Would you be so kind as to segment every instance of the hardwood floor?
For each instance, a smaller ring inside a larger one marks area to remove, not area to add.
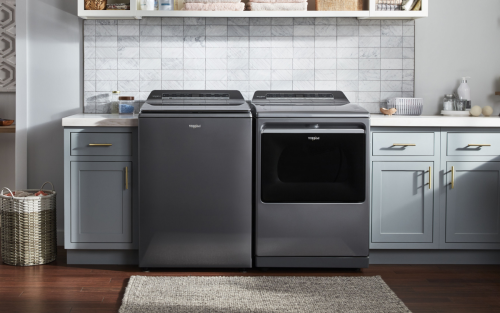
[[[374,265],[359,272],[336,270],[270,270],[266,272],[255,270],[244,273],[230,270],[213,272],[209,271],[153,271],[149,273],[142,273],[137,266],[93,266],[67,265],[65,251],[60,247],[57,261],[47,265],[30,267],[17,267],[0,264],[0,312],[45,313],[79,313],[83,312],[100,313],[117,312],[129,277],[135,275],[165,276],[170,275],[260,275],[365,276],[380,275],[385,281],[413,312],[500,312],[500,266],[452,265]]]

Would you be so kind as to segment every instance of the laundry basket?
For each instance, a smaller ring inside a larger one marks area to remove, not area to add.
[[[10,265],[25,266],[39,265],[49,263],[55,260],[57,252],[56,231],[56,195],[52,183],[46,181],[39,190],[23,190],[24,192],[35,193],[42,190],[47,196],[39,196],[17,197],[9,188],[3,188],[0,194],[1,238],[1,254],[3,262]],[[48,183],[52,185],[52,190],[43,190],[43,187]],[[9,193],[3,194],[6,189]]]
[[[365,5],[365,0],[316,0],[316,10],[319,11],[359,11],[369,9]]]

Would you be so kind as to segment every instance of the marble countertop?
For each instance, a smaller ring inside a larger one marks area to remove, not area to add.
[[[380,114],[371,114],[371,127],[500,127],[500,117],[496,116],[486,117],[457,117],[436,115],[434,116],[387,116]]]
[[[125,115],[115,114],[76,114],[62,119],[62,126],[65,127],[138,127],[138,115],[136,114]]]
[[[386,116],[379,114],[371,114],[371,126],[374,127],[500,127],[500,117],[496,116],[488,117],[461,117],[435,116]],[[138,115],[100,114],[77,114],[62,119],[62,126],[67,127],[137,127],[138,123]]]

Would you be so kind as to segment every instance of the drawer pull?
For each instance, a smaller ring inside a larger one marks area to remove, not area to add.
[[[451,168],[451,188],[454,189],[455,183],[455,168],[453,165]]]
[[[391,146],[400,147],[415,146],[417,145],[415,144],[406,144],[396,143]]]
[[[126,190],[127,190],[129,189],[128,184],[128,167],[126,167],[125,170],[125,180]]]
[[[432,169],[433,168],[429,167],[429,189],[433,188],[432,187]]]
[[[489,147],[492,145],[490,144],[468,144],[467,147]]]
[[[89,144],[89,146],[94,147],[109,147],[113,145],[111,144]]]

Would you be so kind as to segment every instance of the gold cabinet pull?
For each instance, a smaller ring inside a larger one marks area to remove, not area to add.
[[[412,146],[416,146],[416,144],[408,144],[400,143],[396,143],[394,144],[393,145],[393,146],[402,147]]]
[[[126,190],[127,190],[129,189],[128,184],[128,167],[126,167],[125,170],[125,175],[126,173],[125,178]]]
[[[429,167],[429,189],[433,188],[432,187],[432,169],[433,168]]]
[[[490,144],[468,144],[468,148],[469,146],[472,147],[489,147],[492,145]]]
[[[456,167],[452,166],[451,171],[451,188],[454,189],[455,183],[455,168]]]
[[[89,146],[94,147],[108,147],[113,145],[111,144],[89,144]]]

